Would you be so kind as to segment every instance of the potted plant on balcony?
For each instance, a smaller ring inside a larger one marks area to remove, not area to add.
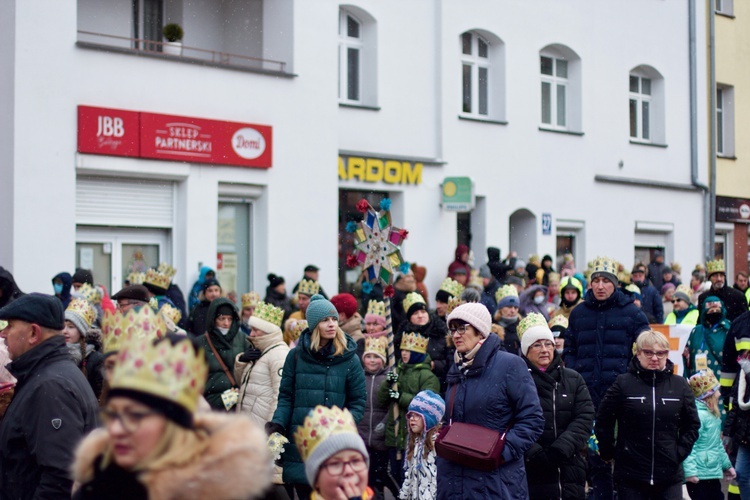
[[[176,23],[171,23],[164,26],[162,30],[162,34],[167,41],[163,46],[163,53],[167,54],[180,56],[182,53],[182,40],[184,33],[180,25]]]

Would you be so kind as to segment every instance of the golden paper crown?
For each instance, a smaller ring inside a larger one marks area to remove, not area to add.
[[[196,411],[208,374],[208,369],[203,352],[195,347],[191,340],[185,337],[176,341],[173,346],[171,339],[163,339],[155,343],[153,338],[143,342],[131,337],[122,347],[118,354],[110,383],[110,389],[129,389],[155,396],[177,404],[192,413]]]
[[[171,281],[171,277],[166,274],[153,269],[149,269],[146,274],[144,281],[144,283],[150,284],[157,287],[167,290],[169,288]]]
[[[381,301],[374,300],[370,300],[368,303],[367,313],[365,314],[370,314],[385,318],[386,314],[385,309],[385,303]]]
[[[176,325],[181,320],[182,316],[181,311],[177,308],[167,303],[164,303],[159,311],[162,314]]]
[[[315,407],[305,419],[302,425],[298,427],[295,433],[295,443],[296,443],[303,461],[308,459],[319,444],[331,436],[338,434],[349,433],[359,435],[354,419],[350,412],[346,409],[342,410],[335,406],[328,408],[320,405]]]
[[[143,284],[144,281],[146,277],[146,274],[142,272],[133,272],[128,275],[128,280],[131,285],[138,285]]]
[[[555,272],[550,272],[548,275],[548,283],[557,283],[559,284],[561,279],[561,275],[559,273]]]
[[[529,254],[528,263],[536,265],[540,267],[541,265],[541,260],[538,254],[532,254],[530,256]]]
[[[85,283],[78,289],[78,294],[84,299],[93,305],[100,304],[102,300],[102,292],[100,288],[94,287],[87,283]]]
[[[114,313],[105,311],[101,329],[103,347],[102,352],[106,353],[120,350],[128,339],[132,338],[144,343],[164,336],[168,329],[163,319],[155,313],[149,305],[131,308],[125,315],[118,311]]]
[[[550,329],[549,328],[547,321],[542,314],[534,312],[530,313],[519,322],[517,329],[518,338],[522,338],[524,333],[529,329],[536,326],[542,326],[546,329]]]
[[[559,326],[565,329],[567,329],[569,325],[569,319],[562,314],[558,314],[549,321],[548,325],[550,329],[555,326]]]
[[[675,290],[674,293],[681,292],[685,294],[688,298],[692,299],[693,293],[693,292],[692,288],[688,285],[684,284],[680,284]]]
[[[709,261],[706,263],[707,275],[709,276],[715,273],[722,273],[726,274],[726,268],[725,263],[723,259],[717,259],[715,260]]]
[[[290,343],[298,339],[301,334],[308,326],[308,322],[305,320],[301,320],[291,318],[287,319],[284,325],[284,337],[286,342]]]
[[[452,312],[455,308],[461,305],[466,303],[466,301],[462,299],[458,296],[454,296],[456,297],[451,297],[448,302],[446,309],[446,316]]]
[[[689,383],[695,398],[704,399],[700,397],[709,392],[717,390],[720,386],[720,385],[714,373],[710,368],[696,373],[689,378]]]
[[[256,308],[252,316],[270,323],[278,327],[280,327],[283,321],[284,311],[280,308],[265,302],[260,302],[256,307]]]
[[[170,279],[174,277],[177,271],[176,269],[165,262],[161,262],[156,270],[160,273],[165,275],[169,277]]]
[[[475,270],[472,270],[470,275],[469,284],[479,288],[481,290],[483,290],[484,286],[483,277],[482,279],[479,275],[479,271],[477,269],[473,269]]]
[[[311,297],[319,292],[320,286],[318,282],[313,280],[302,279],[299,284],[297,292],[304,294]]]
[[[403,301],[403,308],[405,313],[409,313],[408,312],[412,305],[421,303],[422,304],[427,304],[422,296],[422,295],[417,292],[411,292],[407,294]]]
[[[499,302],[504,298],[510,296],[519,297],[517,287],[513,285],[504,285],[497,290],[495,294],[496,301]]]
[[[446,278],[442,283],[439,289],[448,293],[454,297],[457,297],[463,292],[465,287],[457,281],[450,278]]]
[[[384,334],[379,336],[365,336],[365,345],[363,355],[370,353],[373,353],[381,357],[385,360],[387,360],[387,347],[388,343],[387,338]]]
[[[96,318],[97,314],[96,310],[91,305],[86,299],[76,298],[71,300],[65,312],[70,312],[81,318],[85,322],[88,327],[91,327]]]
[[[249,307],[256,307],[261,301],[260,294],[254,291],[246,293],[241,296],[241,304],[242,308]]]
[[[618,273],[618,264],[615,260],[608,257],[597,257],[593,262],[593,266],[592,273],[602,272],[611,274],[617,277]]]
[[[410,332],[412,333],[403,333],[402,340],[400,346],[400,350],[406,350],[423,354],[427,352],[427,347],[429,339],[423,336],[416,333]]]

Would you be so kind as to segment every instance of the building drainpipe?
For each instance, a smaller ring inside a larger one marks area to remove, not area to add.
[[[709,182],[710,214],[709,224],[710,230],[710,254],[706,257],[711,260],[715,258],[713,247],[715,235],[716,194],[717,172],[717,149],[716,136],[717,132],[716,111],[716,100],[717,90],[715,56],[715,0],[709,0],[709,69],[710,77],[709,104],[711,129],[709,146],[710,156],[710,184]],[[733,251],[733,249],[726,249],[726,251]]]
[[[698,172],[698,163],[697,90],[697,67],[696,44],[696,0],[689,0],[689,63],[690,117],[690,144],[691,184],[703,192],[703,199],[704,217],[703,232],[704,256],[706,261],[712,260],[713,248],[714,220],[713,214],[712,189],[700,182]],[[711,64],[713,69],[713,0],[709,0],[711,14]],[[713,101],[711,101],[711,109],[713,109]],[[715,185],[712,178],[711,186]],[[711,135],[713,139],[713,129]]]

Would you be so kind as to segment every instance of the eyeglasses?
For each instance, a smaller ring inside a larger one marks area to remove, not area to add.
[[[363,470],[367,467],[367,464],[363,458],[358,457],[348,461],[334,461],[323,464],[323,466],[331,476],[340,476],[344,471],[345,466],[349,465],[353,472],[359,472]]]
[[[449,331],[451,335],[453,335],[457,333],[460,335],[464,335],[466,331],[468,326],[471,326],[467,324],[463,324],[461,325],[453,328],[449,328]]]
[[[106,428],[108,428],[117,420],[127,433],[131,434],[137,431],[142,421],[146,418],[153,415],[158,415],[160,412],[152,411],[125,411],[121,413],[105,409],[100,412],[101,420]]]
[[[548,349],[552,349],[556,348],[554,342],[548,341],[541,341],[535,343],[530,346],[530,349],[539,350],[543,348]]]
[[[660,351],[656,351],[643,349],[643,350],[639,351],[647,358],[652,358],[655,356],[659,359],[663,359],[667,357],[669,353],[669,351],[668,350]]]
[[[673,299],[670,301],[674,304],[677,303],[681,301],[681,299]]]
[[[128,300],[126,301],[118,301],[117,304],[117,308],[121,310],[127,309],[133,306],[136,306],[144,304],[144,302],[133,300]]]

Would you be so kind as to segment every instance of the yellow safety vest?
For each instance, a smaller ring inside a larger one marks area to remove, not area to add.
[[[687,325],[697,325],[699,320],[700,313],[697,309],[693,309],[685,315],[680,324]],[[674,312],[670,312],[667,317],[664,323],[666,325],[671,325],[678,324],[676,320],[676,316]]]

